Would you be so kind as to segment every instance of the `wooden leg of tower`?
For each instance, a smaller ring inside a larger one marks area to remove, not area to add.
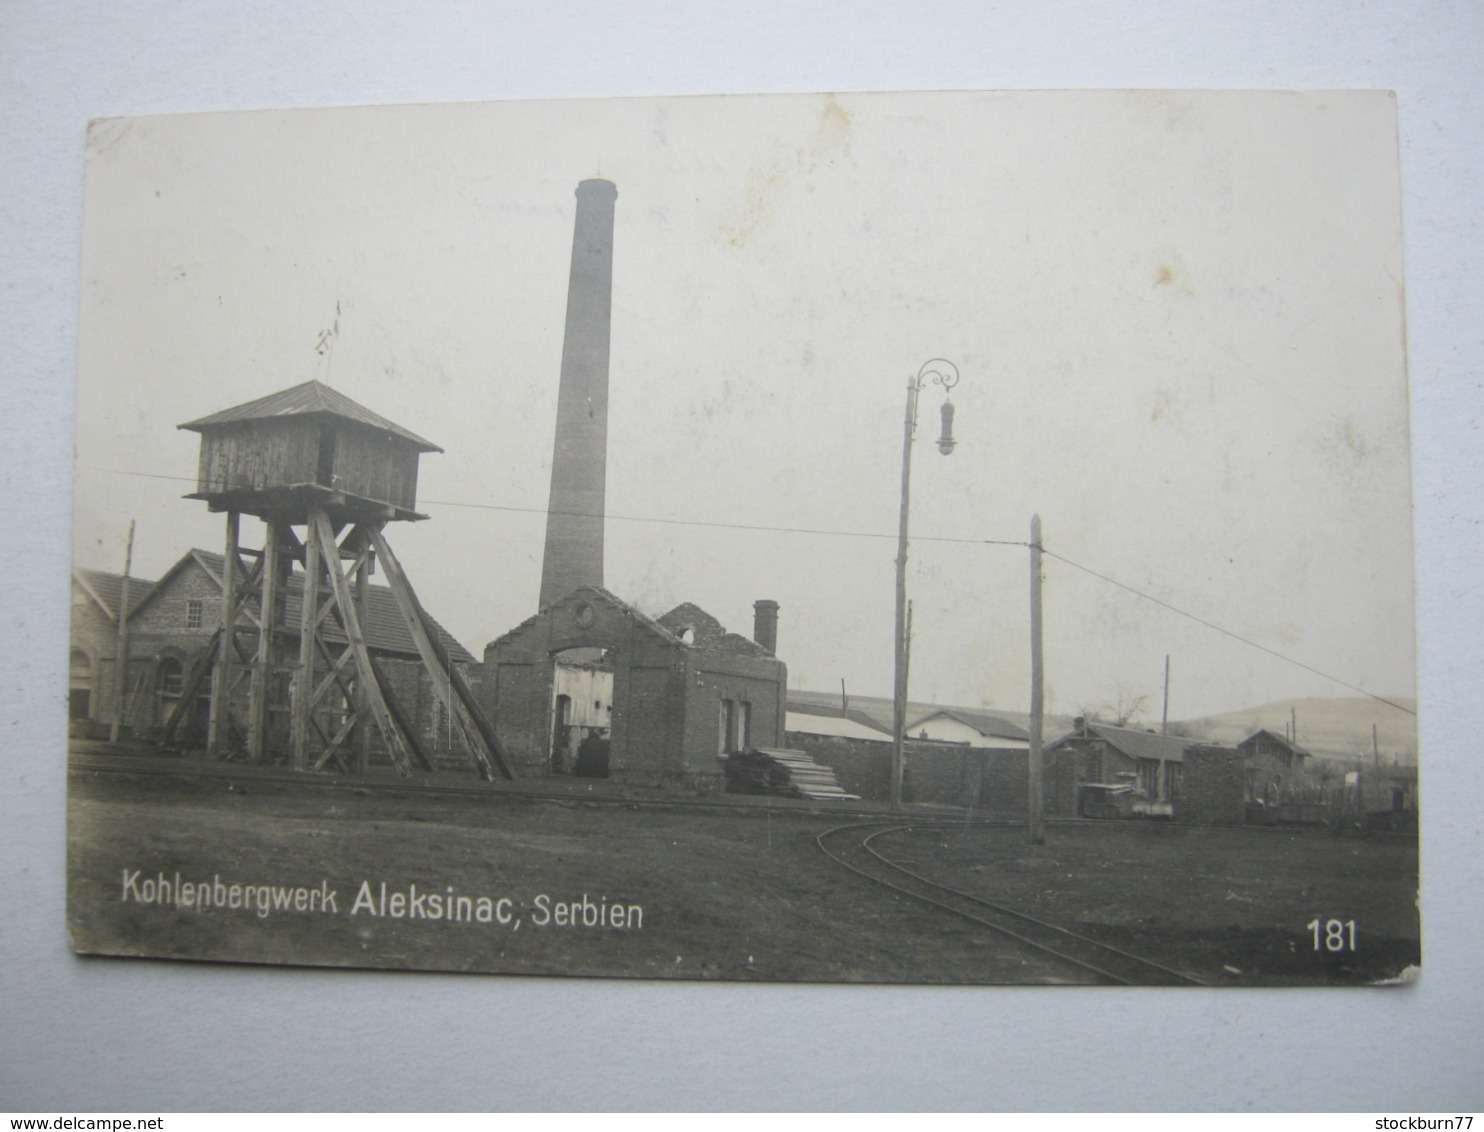
[[[268,703],[272,690],[271,674],[275,653],[275,635],[279,628],[278,601],[280,585],[278,524],[270,520],[265,525],[265,537],[260,574],[261,578],[260,631],[249,691],[249,760],[254,763],[263,763],[266,759],[269,718]]]
[[[314,678],[320,574],[320,544],[316,534],[312,517],[305,541],[305,575],[301,616],[299,662],[294,677],[290,730],[293,768],[300,771],[307,770],[310,765],[309,750],[310,719],[315,682]]]
[[[404,778],[412,773],[410,760],[402,735],[385,704],[371,664],[361,624],[352,599],[352,589],[341,568],[338,549],[328,516],[321,509],[310,512],[310,535],[319,542],[319,552],[324,559],[329,580],[354,660],[357,675],[356,686],[359,701],[355,706],[357,711],[369,713],[386,743],[396,769]]]
[[[369,557],[371,552],[369,544],[364,546],[356,566],[354,589],[356,615],[360,625],[365,626],[368,622]],[[354,733],[354,766],[356,774],[364,774],[368,770],[371,732],[364,714],[359,714]]]
[[[448,711],[451,725],[456,721],[464,735],[477,769],[486,780],[493,780],[496,770],[507,779],[514,776],[489,727],[462,678],[435,637],[427,617],[406,574],[379,528],[370,528],[369,537],[380,559],[387,581],[430,676],[433,688]]]
[[[227,754],[230,746],[230,700],[233,683],[232,672],[235,655],[235,626],[238,603],[238,581],[237,570],[239,542],[240,514],[234,510],[227,513],[225,550],[222,580],[222,634],[218,644],[218,654],[212,674],[212,690],[209,716],[207,749],[209,757],[220,758]]]

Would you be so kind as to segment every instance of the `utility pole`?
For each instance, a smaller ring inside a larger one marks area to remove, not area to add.
[[[1170,656],[1166,653],[1164,667],[1164,681],[1161,735],[1167,735],[1169,696]]]
[[[928,380],[944,389],[946,396],[960,380],[957,367],[948,359],[934,358],[923,364],[916,375],[908,380],[905,411],[898,547],[896,562],[895,639],[894,645],[895,665],[893,708],[893,740],[890,787],[890,806],[893,811],[901,810],[904,760],[905,717],[908,695],[908,643],[909,632],[906,575],[909,541],[910,474],[912,447],[917,419],[919,395]],[[952,436],[953,404],[946,399],[941,408],[942,430],[937,446],[942,455],[950,455],[956,444]]]
[[[130,579],[132,563],[132,551],[135,533],[135,521],[131,520],[127,539],[126,556],[117,614],[117,630],[113,719],[110,725],[110,742],[119,742],[126,702],[125,693],[128,674],[128,613],[130,597]]]
[[[1028,837],[1031,844],[1043,844],[1042,747],[1044,693],[1042,643],[1042,556],[1041,523],[1039,515],[1033,515],[1030,529],[1030,627],[1031,649],[1031,690],[1028,767]]]
[[[909,381],[905,414],[898,549],[896,564],[895,676],[893,702],[894,728],[889,803],[892,811],[900,811],[902,804],[902,786],[904,759],[904,736],[907,689],[907,622],[906,572],[908,544],[911,452],[920,384],[917,380]]]
[[[1373,749],[1373,760],[1375,770],[1379,780],[1379,772],[1381,766],[1379,752],[1377,725],[1374,722],[1372,727]]]

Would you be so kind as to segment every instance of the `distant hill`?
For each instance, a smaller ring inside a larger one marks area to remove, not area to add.
[[[1297,719],[1297,742],[1317,756],[1348,762],[1372,760],[1372,724],[1376,725],[1382,763],[1417,763],[1416,716],[1367,697],[1285,700],[1215,715],[1170,722],[1170,732],[1213,743],[1235,744],[1261,728],[1283,735],[1292,715]],[[948,705],[912,701],[907,708],[909,720],[942,708],[960,708],[991,713],[1022,727],[1028,727],[1029,713],[983,705]],[[861,710],[889,729],[893,723],[890,698],[850,695],[850,707]],[[789,700],[840,707],[840,693],[802,691],[790,688]],[[1046,715],[1042,728],[1047,743],[1072,730],[1073,716]],[[1416,699],[1389,697],[1404,707],[1415,711]],[[1158,730],[1158,723],[1136,720],[1132,726]]]
[[[1171,729],[1214,743],[1235,743],[1263,727],[1282,736],[1292,717],[1297,721],[1297,743],[1319,756],[1346,761],[1372,760],[1372,724],[1376,726],[1378,744],[1383,764],[1399,763],[1410,764],[1418,762],[1416,715],[1365,697],[1284,700],[1232,712],[1172,722]],[[1388,697],[1414,713],[1416,709],[1415,698]]]

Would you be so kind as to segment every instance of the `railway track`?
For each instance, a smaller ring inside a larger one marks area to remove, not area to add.
[[[1204,985],[1194,977],[1015,910],[938,883],[888,858],[873,843],[879,838],[916,829],[935,828],[962,829],[964,821],[877,821],[838,825],[816,836],[816,844],[827,857],[874,883],[965,918],[1015,942],[1042,957],[1049,957],[1098,982],[1117,985]]]
[[[835,813],[871,813],[872,809],[845,802],[820,802],[801,799],[723,795],[712,798],[675,795],[657,796],[601,789],[590,792],[575,788],[544,790],[530,786],[531,779],[508,783],[457,782],[426,775],[407,779],[383,777],[372,779],[326,773],[309,774],[248,764],[172,758],[140,759],[129,757],[72,753],[67,766],[70,772],[149,779],[189,778],[200,781],[324,791],[378,792],[410,798],[468,797],[508,802],[538,802],[631,809],[740,811],[762,813],[770,809],[779,814],[807,817],[823,808]]]

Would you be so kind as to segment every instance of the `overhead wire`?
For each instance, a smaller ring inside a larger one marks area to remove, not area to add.
[[[425,499],[420,501],[429,506],[440,506],[548,516],[601,517],[614,521],[772,533],[782,533],[834,537],[897,540],[897,533],[735,523],[723,521],[592,513],[500,504]],[[1213,631],[1359,694],[1413,716],[1417,715],[1416,710],[1365,689],[1209,620],[1047,548],[1042,541],[1042,553],[1080,571],[1197,623]],[[1026,540],[973,538],[952,536],[914,535],[911,540],[918,542],[1022,547],[1029,548],[1032,544]],[[196,479],[120,469],[106,469],[112,474],[196,484]]]
[[[1374,693],[1228,629],[1198,615],[1191,613],[1155,596],[1072,560],[1043,546],[1041,548],[1043,554],[1108,583],[1223,635],[1309,672],[1371,699],[1416,717],[1416,710]]]

